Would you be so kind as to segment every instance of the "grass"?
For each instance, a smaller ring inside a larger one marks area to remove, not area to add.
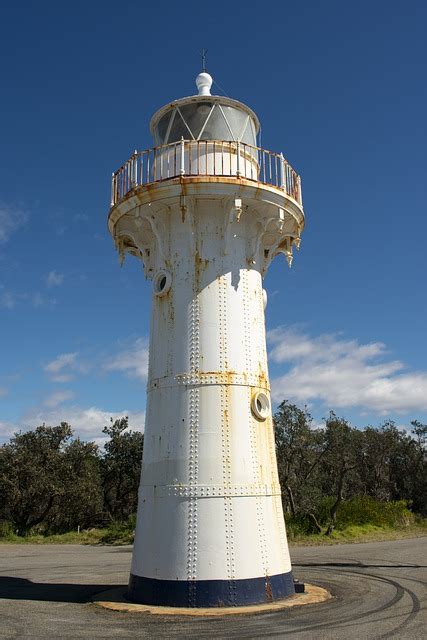
[[[93,528],[86,530],[74,531],[58,534],[47,534],[32,532],[25,536],[19,536],[11,530],[11,525],[0,527],[0,543],[29,544],[93,544],[124,545],[133,543],[135,524],[135,518],[131,517],[127,522],[119,523],[112,523],[110,526],[102,528]]]
[[[336,544],[394,540],[406,538],[413,538],[427,535],[427,521],[420,519],[415,523],[402,528],[378,526],[370,524],[358,525],[351,525],[339,530],[335,530],[330,537],[320,534],[301,534],[289,535],[289,542],[290,546],[332,545]],[[0,538],[0,543],[7,544],[64,544],[109,545],[127,545],[133,543],[133,530],[127,522],[123,524],[114,524],[109,527],[101,529],[92,529],[85,531],[50,535],[34,534],[23,537],[10,532],[3,534]]]
[[[74,531],[61,534],[44,535],[40,534],[30,534],[26,536],[19,536],[13,533],[9,533],[1,537],[0,538],[0,543],[7,544],[7,543],[20,544],[98,544],[102,542],[102,538],[105,532],[105,529],[90,529],[92,530],[78,532]]]
[[[394,540],[419,537],[427,535],[427,520],[421,520],[404,527],[398,527],[380,526],[371,524],[355,525],[349,525],[341,529],[337,529],[329,536],[322,534],[298,534],[289,537],[289,542],[290,546],[302,546],[329,545],[349,543],[357,543]]]

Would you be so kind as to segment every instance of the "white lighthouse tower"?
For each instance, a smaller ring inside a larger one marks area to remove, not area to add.
[[[251,109],[236,100],[211,94],[212,77],[202,72],[196,79],[198,95],[179,99],[158,110],[150,122],[156,147],[134,154],[113,176],[109,228],[121,256],[130,253],[143,261],[145,274],[153,283],[145,437],[137,523],[128,596],[134,602],[181,607],[237,606],[273,601],[294,593],[277,470],[266,351],[263,278],[273,258],[282,252],[290,265],[294,245],[298,248],[304,223],[300,179],[282,155],[257,147],[258,118]]]

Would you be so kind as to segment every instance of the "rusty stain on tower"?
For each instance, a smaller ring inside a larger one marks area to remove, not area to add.
[[[200,94],[171,102],[154,115],[150,124],[156,147],[135,154],[112,175],[109,227],[122,260],[127,252],[143,260],[145,274],[153,283],[145,438],[137,523],[128,597],[136,602],[182,607],[236,606],[273,601],[293,594],[294,590],[277,470],[267,360],[264,311],[267,299],[261,282],[273,258],[283,253],[290,266],[294,245],[298,248],[304,224],[300,178],[283,156],[257,147],[258,117],[248,106],[230,98],[210,95],[211,77],[203,72],[195,79]]]

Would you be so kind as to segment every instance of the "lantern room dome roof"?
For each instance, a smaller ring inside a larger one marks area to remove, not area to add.
[[[201,72],[196,79],[196,84],[199,91],[198,95],[181,98],[166,105],[157,111],[153,116],[150,123],[150,129],[155,141],[158,145],[176,142],[182,139],[239,141],[256,146],[256,137],[260,127],[259,121],[254,111],[239,101],[223,96],[211,95],[210,90],[213,81],[211,76],[205,72]]]

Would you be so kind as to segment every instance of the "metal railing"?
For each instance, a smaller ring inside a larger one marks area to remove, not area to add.
[[[129,160],[112,175],[111,196],[111,206],[117,204],[130,192],[137,187],[181,176],[211,176],[243,178],[273,186],[284,191],[302,206],[301,181],[298,175],[281,154],[275,153],[244,143],[239,142],[200,140],[183,140],[140,152],[135,151]]]

